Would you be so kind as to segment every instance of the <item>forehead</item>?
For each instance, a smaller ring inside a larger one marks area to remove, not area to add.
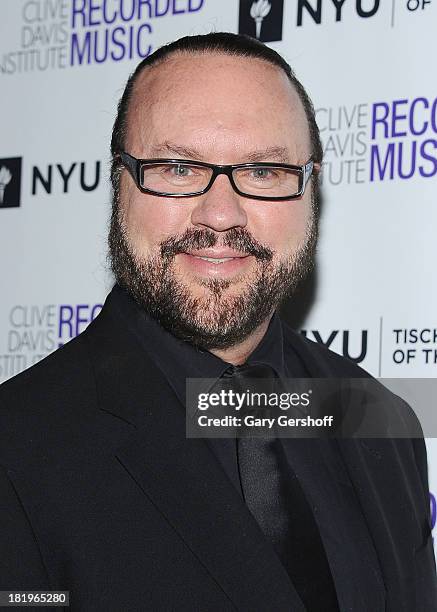
[[[310,150],[309,133],[305,111],[297,93],[284,72],[279,68],[259,59],[215,54],[186,54],[173,55],[159,65],[143,70],[135,84],[128,111],[126,144],[131,153],[140,157],[150,153],[161,143],[169,141],[201,150],[210,161],[233,163],[224,157],[243,155],[246,150],[258,147],[282,147],[287,149],[290,162],[307,161]]]

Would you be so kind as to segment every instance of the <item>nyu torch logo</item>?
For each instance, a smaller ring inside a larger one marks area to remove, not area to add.
[[[16,158],[0,159],[0,208],[20,207],[21,187],[21,175],[22,157]]]
[[[239,33],[248,35],[261,41],[266,43],[282,40],[283,18],[283,8],[284,0],[240,0],[239,23]]]
[[[250,15],[255,22],[256,26],[256,38],[260,39],[262,23],[265,17],[270,13],[271,9],[271,4],[266,0],[257,0],[251,5]]]
[[[11,172],[4,166],[3,165],[0,169],[0,205],[2,205],[4,201],[4,194],[6,186],[10,183],[12,176]]]

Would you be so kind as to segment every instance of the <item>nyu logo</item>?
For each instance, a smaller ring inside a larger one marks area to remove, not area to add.
[[[75,187],[83,191],[88,192],[94,191],[100,185],[101,171],[101,165],[100,161],[96,161],[90,168],[88,162],[75,162],[65,166],[60,163],[54,164],[49,164],[45,171],[39,168],[35,165],[32,170],[32,195],[36,195],[40,186],[48,194],[52,194],[54,189],[63,193],[67,193]]]
[[[0,208],[20,207],[21,187],[21,179],[22,157],[12,158],[0,159]]]
[[[85,161],[62,164],[63,163],[49,164],[45,168],[33,166],[31,170],[31,195],[62,193],[66,194],[75,191],[91,192],[97,189],[101,183],[101,161],[90,162]],[[21,179],[22,157],[0,159],[0,208],[20,207],[21,203]]]
[[[284,0],[240,0],[239,21],[239,33],[249,35],[263,42],[273,42],[282,40]],[[351,12],[355,13],[357,17],[364,19],[372,17],[378,13],[380,6],[380,0],[297,0],[296,25],[300,26],[312,23],[319,25],[323,22],[340,22],[345,19],[345,15],[350,16]]]
[[[272,42],[282,40],[283,19],[283,0],[240,0],[239,23],[239,33],[248,35],[257,39],[263,42]]]
[[[330,16],[330,21],[334,20],[338,22],[342,21],[343,15],[343,10],[347,0],[298,0],[297,11],[297,26],[302,26],[304,13],[306,15],[306,19],[311,18],[314,23],[318,24],[322,24],[322,15],[325,19],[327,12]],[[365,18],[373,17],[378,11],[380,6],[380,0],[373,0],[373,3],[369,1],[355,0],[355,11],[358,17]],[[325,7],[329,6],[330,9],[329,14]],[[352,5],[351,0],[349,0],[347,4]],[[322,13],[322,8],[324,9]]]
[[[368,348],[368,330],[361,330],[360,348],[354,350],[353,355],[350,347],[351,341],[350,336],[351,332],[348,330],[343,330],[341,333],[340,330],[333,330],[326,339],[322,338],[322,334],[316,330],[311,330],[312,340],[327,347],[341,355],[358,364],[364,360],[367,354]],[[309,334],[306,330],[302,330],[301,334],[309,338]]]

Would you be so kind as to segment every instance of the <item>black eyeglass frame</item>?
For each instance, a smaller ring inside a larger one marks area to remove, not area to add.
[[[291,165],[282,163],[268,162],[254,162],[230,165],[217,165],[204,162],[190,160],[178,159],[157,158],[151,159],[138,159],[123,150],[119,155],[122,163],[130,173],[138,188],[141,192],[162,197],[172,197],[179,198],[199,196],[205,194],[212,186],[215,180],[220,174],[224,174],[228,177],[232,187],[237,194],[244,197],[257,200],[268,201],[283,201],[299,199],[303,196],[307,183],[313,172],[314,168],[314,162],[311,157],[304,165]],[[194,192],[180,194],[155,191],[142,186],[140,180],[142,167],[149,165],[164,164],[170,163],[209,168],[212,172],[211,178],[208,184],[203,190]],[[283,168],[299,172],[299,189],[296,194],[289,196],[278,196],[274,197],[248,194],[240,190],[235,183],[233,175],[234,170],[242,168],[255,168],[253,167],[279,168]]]

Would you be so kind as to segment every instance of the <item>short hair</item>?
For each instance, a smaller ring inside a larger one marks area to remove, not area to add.
[[[140,62],[129,78],[119,102],[112,133],[111,146],[112,161],[111,168],[111,181],[114,192],[118,194],[120,173],[122,168],[119,158],[120,152],[124,150],[127,127],[127,116],[134,86],[139,75],[146,68],[156,65],[174,54],[212,54],[216,53],[239,57],[256,58],[267,62],[283,70],[296,91],[303,106],[308,123],[310,138],[312,159],[318,164],[322,164],[323,152],[319,131],[316,121],[314,108],[310,98],[305,89],[294,73],[291,67],[279,53],[257,40],[248,36],[226,32],[214,32],[203,35],[186,36],[161,47]],[[318,189],[318,177],[316,173],[315,179],[315,189]]]

